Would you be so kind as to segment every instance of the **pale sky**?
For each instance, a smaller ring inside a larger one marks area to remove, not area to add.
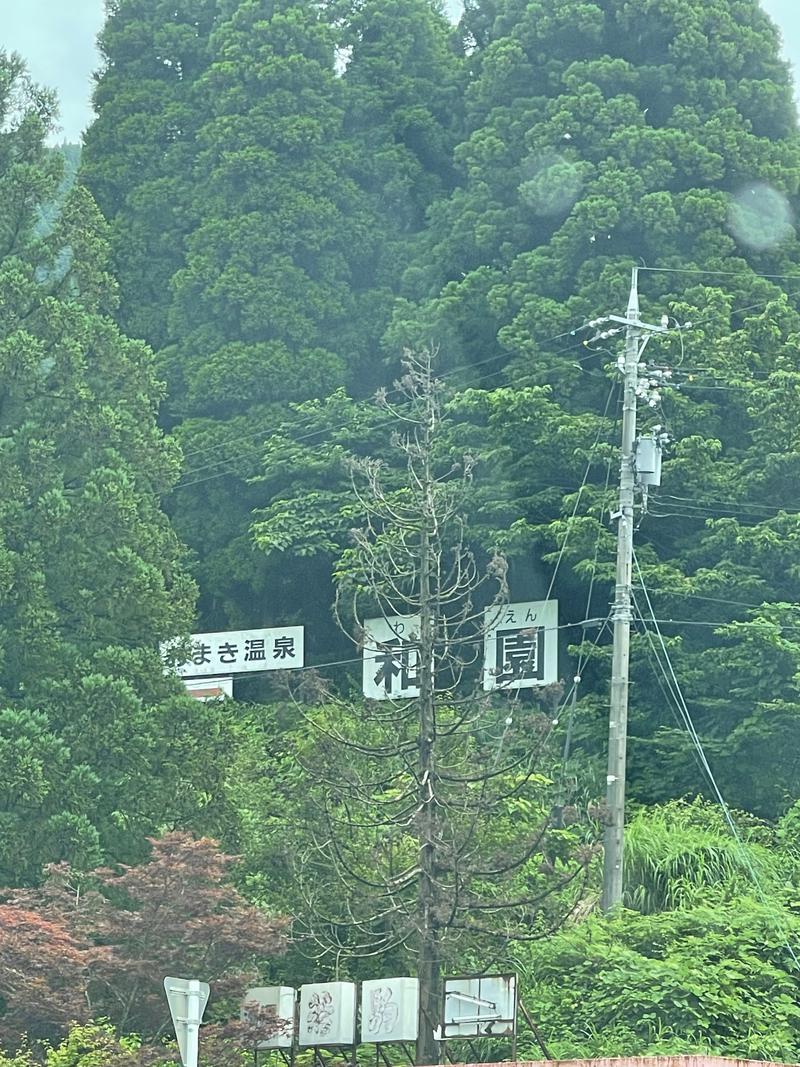
[[[103,21],[104,0],[0,0],[0,49],[19,52],[26,60],[36,82],[57,89],[60,101],[62,131],[57,140],[77,141],[92,117],[89,101],[91,90],[91,75],[100,63],[93,43]],[[796,0],[761,0],[763,6],[782,29],[787,57],[793,62],[796,70],[800,70],[800,3]],[[460,0],[445,0],[454,15],[460,7]]]

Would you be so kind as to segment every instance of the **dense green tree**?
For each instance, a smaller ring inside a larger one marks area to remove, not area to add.
[[[290,401],[326,395],[345,379],[347,354],[330,346],[334,334],[354,313],[348,262],[350,248],[366,248],[372,243],[368,213],[355,183],[342,130],[342,86],[334,69],[334,38],[319,9],[305,4],[246,2],[215,30],[212,40],[212,62],[199,87],[205,120],[198,136],[195,195],[201,220],[188,239],[186,267],[175,276],[170,329],[175,342],[162,357],[168,380],[170,410],[179,418],[189,469],[175,501],[176,526],[198,555],[204,617],[215,623],[269,621],[278,605],[286,622],[286,609],[267,592],[279,576],[259,566],[248,541],[248,516],[257,499],[246,480],[257,472],[260,437]]]
[[[531,968],[531,991],[548,1045],[558,1058],[702,1053],[748,1059],[791,1061],[797,1057],[797,974],[786,941],[797,937],[797,917],[747,896],[723,903],[699,904],[692,909],[653,916],[623,915],[603,922],[593,919],[555,938],[537,953]]]
[[[360,396],[379,384],[383,375],[379,343],[401,275],[429,201],[445,189],[452,177],[448,154],[455,127],[458,64],[448,45],[449,25],[427,0],[330,6],[250,1],[227,7],[211,38],[210,66],[195,87],[201,121],[193,166],[195,223],[186,243],[186,266],[173,277],[174,298],[169,323],[171,343],[161,355],[169,390],[168,410],[186,450],[188,471],[175,499],[175,526],[197,554],[203,617],[216,625],[279,615],[285,621],[301,612],[326,610],[312,593],[326,589],[326,571],[314,569],[307,599],[283,593],[284,568],[253,552],[248,533],[250,513],[261,497],[247,482],[260,471],[261,443],[285,417],[288,403],[324,398],[346,383]],[[388,82],[386,65],[403,63],[404,76]]]
[[[168,415],[187,451],[186,474],[175,500],[175,526],[197,554],[204,617],[211,625],[277,619],[307,623],[312,655],[331,648],[329,570],[346,549],[358,513],[343,460],[378,455],[390,480],[396,472],[388,421],[363,398],[382,383],[395,352],[433,342],[446,383],[447,447],[473,458],[465,520],[472,547],[508,556],[512,599],[543,596],[552,580],[564,623],[606,617],[612,586],[617,341],[583,325],[625,306],[631,263],[640,262],[643,318],[670,316],[671,334],[649,346],[647,360],[672,371],[671,388],[648,390],[641,427],[666,426],[673,437],[662,480],[636,533],[638,564],[665,641],[646,620],[634,640],[630,768],[634,797],[650,802],[711,789],[692,755],[672,690],[674,668],[723,793],[739,806],[773,818],[795,800],[800,733],[796,490],[800,451],[795,422],[800,324],[791,278],[800,272],[792,209],[797,200],[800,154],[792,89],[775,30],[755,0],[469,0],[459,34],[468,54],[456,56],[435,5],[416,0],[343,0],[315,6],[284,0],[224,3],[192,90],[191,194],[179,213],[186,237],[168,270],[172,306],[159,342],[170,395]],[[666,818],[634,823],[628,903],[643,912],[608,932],[609,984],[630,965],[644,976],[623,1012],[643,1019],[595,1044],[569,1044],[556,1014],[552,1035],[560,1051],[677,1048],[680,1041],[737,1054],[795,1055],[788,1032],[793,981],[771,935],[774,907],[749,899],[746,868],[713,828],[681,824],[691,849],[681,850]],[[302,835],[282,834],[282,796],[298,825],[314,817],[300,761],[319,744],[305,724],[294,732],[289,704],[250,714],[229,795],[237,800],[250,889],[270,899],[262,868],[279,868],[281,900],[292,906],[291,852],[304,856]],[[571,765],[588,800],[601,793],[608,676],[607,640],[600,628],[575,625],[583,678],[571,730]],[[692,921],[699,928],[697,955],[709,968],[722,925],[730,923],[729,953],[746,957],[764,943],[748,992],[773,984],[781,993],[774,1041],[751,1013],[753,1040],[731,1018],[743,1007],[727,973],[717,976],[718,1001],[686,952]],[[681,1023],[660,1045],[657,1015],[635,999],[652,975]],[[710,1004],[711,1023],[678,1001],[681,982]],[[714,878],[730,883],[714,915],[698,903]],[[303,698],[325,724],[337,716],[311,685]],[[18,729],[48,745],[46,723],[25,722]],[[590,957],[594,924],[570,932]],[[554,946],[553,976],[573,950]],[[649,600],[639,588],[636,605],[647,620]],[[611,1015],[621,1003],[610,997],[596,1008]]]
[[[227,729],[220,714],[184,698],[178,681],[163,674],[157,643],[190,628],[195,588],[182,569],[182,552],[160,503],[178,475],[179,455],[155,425],[161,388],[154,375],[152,352],[142,343],[125,338],[111,319],[117,291],[107,267],[106,227],[85,188],[74,188],[63,202],[53,229],[40,238],[41,207],[53,203],[61,178],[60,158],[42,145],[52,114],[52,101],[28,82],[21,59],[0,56],[0,193],[2,244],[0,263],[0,652],[0,754],[4,777],[0,866],[5,884],[37,879],[43,862],[67,858],[77,865],[136,855],[144,846],[144,835],[165,824],[186,823],[213,806],[214,784],[208,773],[209,757]]]
[[[171,3],[155,0],[113,0],[106,5],[107,17],[98,41],[103,63],[96,82],[93,100],[97,117],[85,133],[81,175],[111,226],[110,237],[114,269],[122,291],[116,318],[125,332],[159,347],[165,342],[171,277],[184,263],[184,240],[190,226],[190,190],[194,143],[199,117],[193,94],[196,80],[207,66],[208,38],[217,13],[217,0],[180,0]]]
[[[358,146],[361,184],[375,197],[375,211],[385,233],[382,274],[391,292],[395,290],[397,275],[410,249],[401,239],[422,231],[428,207],[452,187],[456,177],[451,155],[458,136],[463,108],[463,64],[457,54],[453,32],[433,0],[333,0],[331,11],[340,13],[339,48],[346,62],[343,78],[347,93],[345,125]]]

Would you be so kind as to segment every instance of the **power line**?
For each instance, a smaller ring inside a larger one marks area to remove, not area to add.
[[[288,667],[282,672],[270,669],[248,671],[246,675],[249,678],[267,676],[274,676],[279,673],[287,673],[296,674],[309,671],[321,671],[326,669],[355,664],[360,664],[371,659],[378,660],[382,654],[372,657],[363,655],[317,664],[308,664],[301,667]],[[569,629],[586,628],[591,625],[599,626],[601,634],[607,619],[600,617],[595,617],[543,627],[546,632],[560,631]],[[484,634],[472,639],[461,639],[456,643],[460,646],[478,646],[484,643]],[[453,641],[446,641],[441,644],[446,648],[452,648]],[[186,680],[197,680],[190,675],[185,675]]]
[[[664,618],[657,618],[657,622],[663,625],[705,628],[722,628],[737,625],[749,626],[765,623],[776,628],[780,633],[793,634],[800,633],[800,625],[774,623],[765,619],[733,619],[710,621]]]
[[[664,680],[661,673],[655,669],[655,661],[661,666],[658,656],[654,656],[650,642],[645,648],[646,655],[657,684],[664,698],[665,704],[669,709],[672,716],[679,728],[683,727],[683,722],[674,705],[674,696],[665,687]],[[633,596],[634,606],[638,615],[638,621],[642,623],[642,629],[636,632],[648,633],[647,627],[636,596],[634,591]],[[702,762],[693,746],[692,751],[693,757],[701,774],[705,774]]]
[[[755,609],[761,607],[764,602],[758,603],[754,603],[690,593],[681,591],[677,592],[669,592],[665,590],[658,590],[652,595],[705,601]]]
[[[698,506],[713,505],[729,506],[739,508],[750,508],[756,510],[773,510],[782,511],[792,509],[800,511],[800,502],[787,502],[781,505],[773,504],[761,501],[743,500],[724,500],[720,498],[709,497],[704,501],[695,497],[690,497],[677,494],[661,493],[658,499],[669,499],[678,502],[685,502],[687,506]]]
[[[173,492],[235,473],[235,466],[243,457],[257,454],[260,450],[260,446],[242,451],[237,455],[217,460],[183,472],[183,479],[221,465],[226,468],[204,478],[180,482],[174,487]],[[221,451],[226,445],[261,436],[274,429],[271,425],[249,433],[236,436],[224,441],[185,453],[184,458],[188,456]],[[732,391],[746,389],[748,384],[732,385],[710,385],[680,383],[679,390]],[[458,367],[442,374],[442,379],[448,378],[455,374],[467,374],[475,368],[497,360],[496,355],[468,366]],[[764,307],[772,301],[770,299],[730,310],[731,316]],[[293,443],[299,443],[329,432],[327,429],[320,429],[293,439]],[[575,336],[577,330],[563,332],[538,343],[544,346],[568,336]],[[484,381],[496,375],[507,372],[507,366],[477,377],[477,382]],[[549,354],[557,356],[588,343],[577,342]],[[591,353],[572,362],[580,364],[597,357],[598,350],[593,349]],[[711,321],[710,316],[708,320],[698,319],[693,325],[701,324],[705,321]],[[800,295],[799,290],[786,295],[791,296]],[[562,368],[551,368],[547,373],[552,373]],[[378,424],[372,429],[378,429],[387,424]],[[590,373],[585,367],[583,373]],[[770,372],[760,372],[768,376]],[[646,268],[652,270],[657,268]]]
[[[701,741],[693,722],[679,683],[665,642],[660,630],[638,560],[634,551],[634,560],[639,580],[661,648],[661,657],[656,647],[646,620],[642,619],[651,649],[655,655],[682,719],[696,751],[708,780],[720,806],[729,829],[739,848],[743,861],[749,872],[763,903],[767,903],[768,899],[757,871],[746,848],[730,809],[722,793],[709,763]],[[800,971],[800,960],[783,932],[783,941],[796,968]]]
[[[199,484],[235,472],[235,466],[242,458],[261,453],[261,445],[241,450],[235,455],[221,458],[183,472],[182,479],[221,466],[227,468],[207,477],[188,482],[184,481],[178,483],[173,491]],[[197,451],[206,452],[219,452],[227,446],[240,441],[249,440],[271,432],[276,432],[276,428],[271,425],[247,434],[239,435]],[[331,430],[327,426],[298,436],[291,439],[293,444],[311,441],[321,435],[329,434]],[[478,376],[477,382],[484,381],[498,374],[505,373],[506,367]],[[373,425],[370,429],[374,431],[394,424],[394,419],[387,419]],[[580,345],[576,342],[550,354],[557,356],[576,348]],[[597,357],[595,351],[571,362],[581,364]],[[463,373],[472,368],[457,368],[441,376],[444,378],[454,373]],[[567,368],[553,367],[547,373],[549,374],[562,371]],[[548,384],[546,381],[530,383],[535,386]],[[498,357],[493,357],[483,363],[493,361]],[[232,462],[234,467],[228,467]],[[580,368],[587,373],[585,368]],[[566,336],[562,334],[557,337]]]
[[[709,385],[702,383],[675,383],[674,388],[680,392],[691,391],[701,391],[705,392],[716,391],[733,392],[746,390],[750,387],[749,383],[744,382],[736,385]]]
[[[567,521],[567,525],[545,599],[549,601],[567,545],[580,502],[581,496],[586,485],[594,460],[594,453],[599,443],[604,428],[601,422],[591,448],[584,475],[576,497],[572,512]],[[613,381],[607,397],[602,419],[606,418],[613,396],[618,392],[618,382]],[[609,483],[606,479],[606,489]]]
[[[474,369],[497,361],[501,356],[493,355],[477,362],[462,366],[452,368],[442,373],[439,380],[446,380],[456,374],[467,374]],[[574,331],[566,331],[538,342],[539,346],[551,344],[566,337],[574,336]],[[268,432],[272,428],[271,425],[244,435],[238,435],[230,439],[232,442],[258,436],[262,433]],[[184,459],[190,456],[217,449],[218,445],[211,445],[205,447],[193,449],[184,453]],[[560,355],[569,350],[580,346],[580,342],[576,342],[548,354],[555,355]],[[479,381],[507,370],[507,365],[497,370],[477,377]],[[387,396],[392,396],[398,393],[398,388],[387,389]],[[593,358],[593,353],[576,362],[581,362]]]
[[[715,507],[677,502],[661,505],[657,499],[648,507],[648,513],[659,518],[673,516],[678,517],[703,519],[711,517],[726,518],[734,518],[738,517],[748,521],[758,523],[776,518],[781,511],[789,513],[789,509],[765,506],[756,510],[752,509],[746,510],[732,506],[719,505]],[[676,510],[666,510],[668,508]]]
[[[261,436],[274,428],[270,425],[249,433],[233,437],[224,442],[217,443],[185,453],[184,457],[206,453],[213,453],[219,451],[227,445]],[[236,464],[244,456],[259,453],[260,447],[239,452],[237,456],[229,457],[183,472],[183,478],[230,463]],[[442,374],[442,379],[448,378],[455,374],[467,374],[475,368],[497,360],[499,356],[495,355],[467,366],[457,367]],[[235,472],[235,466],[224,469],[209,477],[188,482],[180,481],[173,491],[197,485]],[[731,316],[764,307],[771,302],[774,297],[729,311]],[[705,386],[693,385],[681,385],[681,389],[710,389],[725,391],[747,388],[744,384],[737,386]],[[539,345],[547,345],[566,337],[576,335],[577,330],[563,332],[538,342]],[[307,440],[330,431],[322,429],[294,439],[296,443]],[[557,356],[587,343],[577,342],[551,353]],[[508,367],[504,367],[477,378],[479,382],[506,371]],[[596,357],[598,351],[593,349],[589,355],[573,361],[580,364]],[[711,316],[706,320],[699,318],[693,325],[701,324],[705,321],[711,321]],[[785,295],[790,296],[800,295],[799,290]],[[643,268],[651,271],[669,268]],[[379,429],[382,423],[372,428]],[[561,368],[552,368],[551,372]]]
[[[569,710],[563,752],[561,772],[561,787],[563,791],[567,765],[571,752],[571,744],[578,691],[584,669],[590,653],[585,647],[585,628],[584,639],[573,678],[572,684],[559,709],[558,719],[569,704]],[[600,541],[603,530],[603,520],[607,508],[604,500],[598,520],[598,527],[591,570],[591,574],[584,615],[589,616],[596,578]],[[591,643],[590,648],[597,647],[610,619],[610,612]],[[603,498],[608,493],[612,463],[612,456],[608,457]]]
[[[741,271],[723,271],[694,268],[683,268],[661,267],[640,266],[638,270],[652,272],[687,274],[727,277],[734,277],[746,279],[755,277],[767,280],[787,280],[800,281],[800,275],[764,274],[753,271],[748,267]]]

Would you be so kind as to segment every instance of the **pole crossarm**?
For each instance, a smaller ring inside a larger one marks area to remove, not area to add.
[[[651,324],[640,321],[637,319],[633,320],[627,317],[624,318],[616,315],[609,315],[605,319],[624,324],[626,327],[658,333],[665,334],[668,332],[668,326]]]

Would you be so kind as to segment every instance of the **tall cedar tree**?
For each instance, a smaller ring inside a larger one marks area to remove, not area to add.
[[[377,249],[378,259],[356,283],[372,301],[375,327],[382,331],[386,323],[382,314],[375,316],[375,290],[382,285],[388,298],[393,296],[416,243],[410,239],[424,231],[429,206],[451,190],[456,178],[451,155],[461,131],[464,68],[456,49],[457,42],[452,28],[432,0],[333,0],[331,12],[340,14],[338,40],[345,68],[342,76],[346,91],[345,127],[356,146],[360,182],[369,194],[384,237]],[[356,380],[356,391],[365,392]]]
[[[211,65],[197,87],[203,116],[194,164],[195,200],[200,221],[188,239],[186,266],[175,275],[171,327],[174,344],[161,356],[168,380],[170,412],[182,422],[179,433],[187,452],[189,470],[174,503],[176,527],[198,554],[204,616],[212,625],[277,621],[287,621],[287,600],[275,597],[276,573],[267,574],[250,547],[246,524],[255,498],[246,480],[256,472],[260,437],[290,401],[325,395],[345,380],[348,352],[336,347],[336,333],[355,314],[349,268],[354,249],[367,251],[376,238],[367,206],[352,176],[350,147],[343,136],[343,87],[335,72],[334,35],[318,7],[304,3],[246,0],[211,35]]]
[[[201,136],[200,168],[210,179],[202,187],[208,218],[191,237],[188,267],[176,278],[174,392],[185,394],[181,435],[192,458],[186,480],[200,483],[180,490],[176,504],[178,528],[202,558],[201,583],[213,592],[204,606],[213,618],[249,619],[268,592],[273,613],[325,613],[317,597],[296,598],[280,564],[269,565],[249,547],[248,516],[261,494],[241,488],[240,479],[257,471],[261,442],[292,402],[327,396],[336,385],[349,383],[361,394],[381,379],[378,345],[412,240],[422,224],[426,204],[447,181],[452,99],[458,64],[448,49],[448,26],[425,2],[395,4],[396,21],[377,3],[353,5],[354,10],[320,10],[298,3],[242,4],[214,38],[217,61],[207,77],[208,109],[214,115]],[[380,58],[388,53],[416,58],[392,89],[386,90]],[[219,521],[207,522],[208,497],[221,499]],[[306,589],[325,589],[325,570],[318,568]],[[336,48],[350,59],[342,77],[335,70]],[[214,477],[211,494],[203,479]]]
[[[38,239],[42,209],[55,197],[61,174],[61,157],[42,146],[52,115],[52,101],[28,82],[21,59],[0,56],[0,335],[0,652],[3,666],[0,696],[0,880],[6,884],[37,880],[44,862],[67,859],[81,867],[108,858],[133,859],[144,844],[144,834],[212,810],[217,786],[208,769],[224,728],[220,716],[181,696],[179,683],[164,676],[155,643],[189,628],[194,590],[181,567],[182,551],[159,503],[176,479],[180,457],[155,424],[161,390],[147,346],[123,337],[109,316],[115,304],[115,285],[108,272],[105,226],[85,189],[74,189],[63,203],[54,230]]]
[[[98,44],[103,62],[92,97],[97,117],[85,133],[80,175],[109,223],[113,266],[121,287],[117,320],[127,334],[144,339],[157,348],[166,342],[171,277],[183,264],[184,240],[190,224],[191,176],[196,131],[200,117],[193,97],[195,82],[208,65],[208,39],[217,11],[216,0],[110,0]]]

